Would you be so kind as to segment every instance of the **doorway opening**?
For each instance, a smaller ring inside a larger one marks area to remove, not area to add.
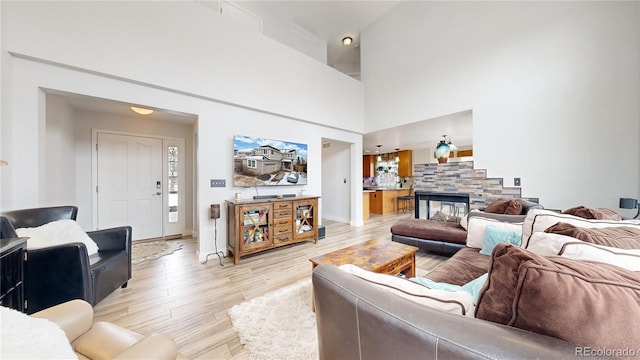
[[[150,214],[149,218],[161,218],[160,232],[148,232],[134,228],[134,240],[154,237],[189,236],[195,232],[195,201],[197,189],[194,185],[195,174],[194,130],[197,125],[197,116],[158,108],[150,115],[138,115],[129,108],[134,104],[53,90],[43,89],[46,103],[46,134],[44,163],[39,166],[47,180],[41,189],[45,202],[49,204],[75,204],[79,209],[77,222],[85,229],[99,229],[107,227],[108,222],[99,219],[99,192],[97,162],[99,153],[96,149],[98,128],[104,135],[130,136],[139,140],[154,139],[150,144],[140,142],[126,146],[121,142],[108,158],[102,161],[114,161],[116,153],[127,150],[135,157],[145,157],[148,153],[158,165],[160,173],[154,173],[150,188],[146,189],[145,196],[159,200],[140,200],[137,209],[143,209],[143,204],[160,210],[135,210]],[[112,185],[121,186],[125,178],[123,174],[124,164],[116,161],[111,171],[115,175],[107,178],[118,182]],[[151,166],[144,164],[130,169],[141,174],[139,181]],[[124,202],[114,202],[111,207],[110,213],[120,215],[117,208],[124,209]],[[159,155],[150,155],[154,150],[159,148]]]

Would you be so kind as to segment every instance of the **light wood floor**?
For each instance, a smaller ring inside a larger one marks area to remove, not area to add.
[[[400,218],[412,216],[411,214],[372,216],[364,227],[351,227],[347,224],[324,220],[327,235],[316,244],[310,242],[293,245],[244,258],[235,266],[230,258],[225,258],[221,268],[217,255],[210,256],[207,264],[201,264],[196,255],[197,239],[187,239],[171,240],[183,243],[183,249],[169,255],[133,266],[133,275],[126,289],[118,289],[95,307],[96,320],[109,321],[145,335],[162,332],[174,338],[182,354],[192,359],[249,359],[248,355],[232,327],[227,312],[232,306],[311,276],[311,265],[308,259],[335,250],[371,239],[390,239],[390,226]],[[417,258],[417,275],[422,275],[447,258],[418,251]]]

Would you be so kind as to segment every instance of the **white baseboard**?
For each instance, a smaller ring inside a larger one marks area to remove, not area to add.
[[[323,219],[339,222],[346,223],[350,223],[351,220],[348,218],[335,217],[330,215],[323,214]]]

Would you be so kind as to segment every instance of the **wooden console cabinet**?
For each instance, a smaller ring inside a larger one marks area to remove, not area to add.
[[[25,312],[24,281],[24,261],[26,261],[26,243],[28,238],[4,238],[0,240],[0,283],[1,287],[0,298],[0,305],[17,310],[21,312]]]
[[[292,198],[253,200],[240,200],[226,201],[227,207],[227,248],[229,255],[233,254],[234,264],[238,264],[241,257],[251,254],[287,245],[312,240],[317,244],[318,236],[318,197],[305,196]]]

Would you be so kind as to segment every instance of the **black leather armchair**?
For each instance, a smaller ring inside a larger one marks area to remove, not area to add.
[[[88,236],[99,246],[98,254],[88,255],[86,247],[83,243],[72,243],[27,251],[25,293],[28,314],[74,299],[82,299],[94,305],[101,301],[119,287],[125,288],[131,276],[131,261],[132,229],[128,226],[87,232]],[[8,211],[1,214],[13,228],[36,227],[56,220],[69,219],[76,220],[78,208],[74,206],[62,206]]]

